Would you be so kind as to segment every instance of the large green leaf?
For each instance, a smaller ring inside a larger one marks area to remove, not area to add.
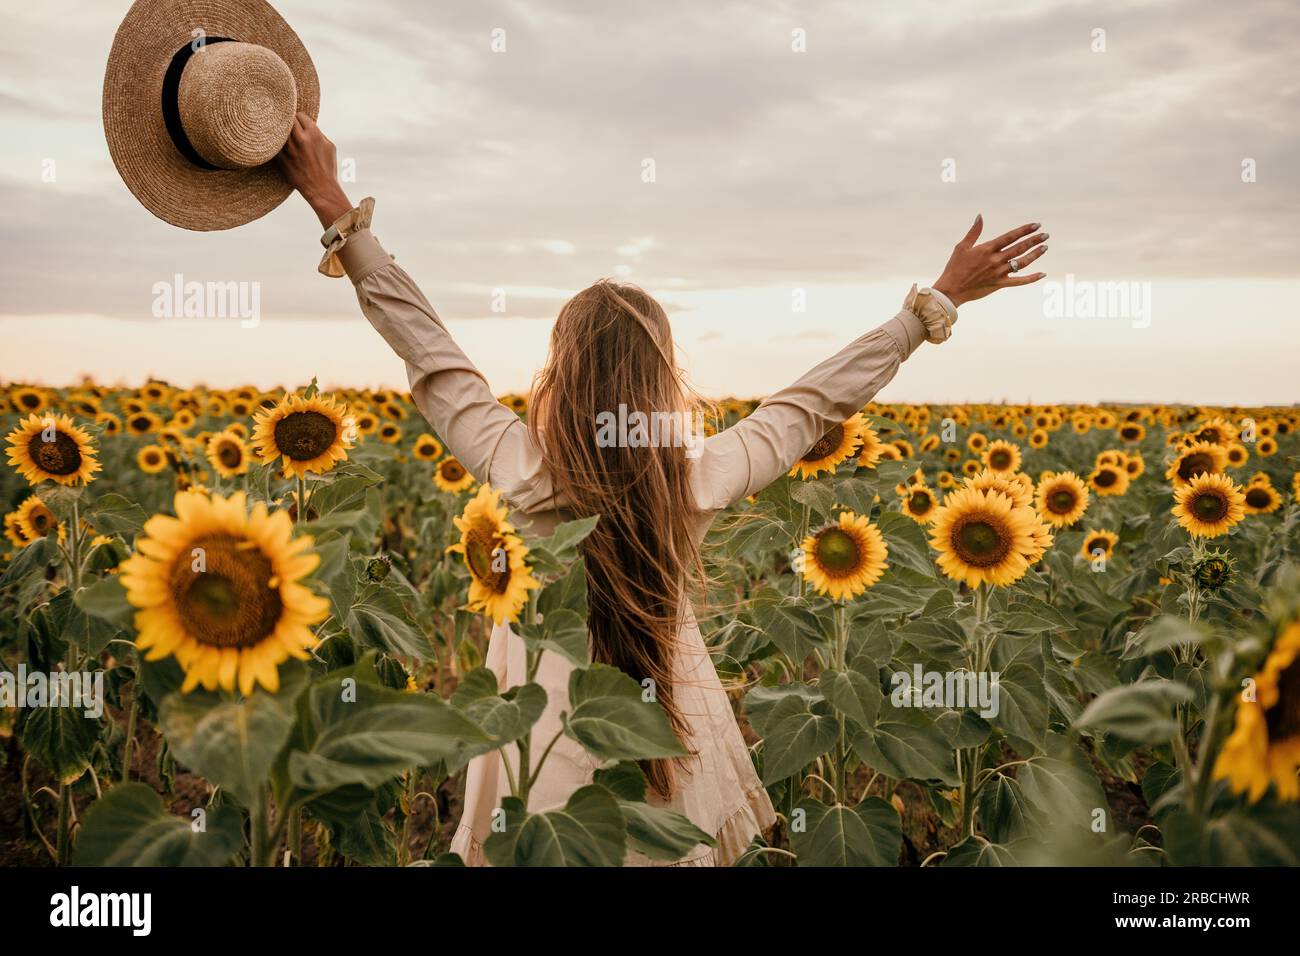
[[[584,670],[576,670],[570,675],[569,700],[572,710],[565,719],[565,733],[601,760],[648,759],[682,756],[687,752],[675,734],[662,707],[654,699],[644,700],[642,686],[617,668],[601,664],[594,664]]]
[[[800,801],[795,809],[796,817],[792,822],[790,838],[800,866],[894,866],[898,862],[902,838],[899,814],[891,805],[876,797],[870,797],[851,808],[838,804],[829,806],[810,798]],[[800,810],[804,818],[796,824]]]
[[[1168,680],[1144,680],[1137,683],[1121,685],[1106,691],[1092,700],[1075,722],[1076,727],[1110,734],[1139,743],[1161,743],[1182,732],[1175,713],[1178,704],[1187,702],[1193,694],[1183,685]]]
[[[408,769],[443,762],[451,774],[473,757],[498,745],[482,728],[437,696],[401,692],[357,681],[354,685],[344,685],[340,677],[329,675],[313,684],[308,696],[310,728],[306,734],[307,750],[291,752],[288,767],[293,784],[314,794],[355,783],[374,788]]]
[[[513,742],[526,735],[545,710],[548,696],[540,685],[531,683],[512,688],[504,694],[499,694],[496,674],[484,666],[471,671],[461,682],[452,697],[452,704],[490,736],[500,742]]]
[[[79,778],[90,765],[93,749],[98,741],[103,724],[102,720],[85,716],[85,707],[47,705],[24,709],[19,734],[23,750],[34,758],[61,782],[70,782]]]
[[[78,835],[74,861],[77,866],[222,866],[244,847],[241,814],[230,806],[209,808],[200,831],[195,830],[195,821],[167,814],[157,793],[143,783],[125,783],[115,787],[91,805]]]
[[[503,828],[490,834],[484,845],[485,853],[492,866],[621,866],[627,849],[627,828],[624,815],[619,803],[609,791],[599,785],[589,785],[576,790],[563,808],[532,814],[527,813],[521,801],[513,797],[502,799]]]
[[[278,754],[288,741],[294,722],[293,702],[300,685],[273,695],[258,688],[249,698],[231,699],[205,692],[187,694],[173,693],[162,702],[159,715],[160,728],[177,759],[211,783],[224,787],[246,806],[255,805]]]
[[[365,589],[352,606],[348,619],[348,629],[362,642],[385,651],[427,661],[435,656],[427,635],[412,621],[396,591],[390,585],[371,585]]]
[[[841,670],[829,669],[822,672],[817,683],[824,698],[839,712],[844,714],[860,726],[866,728],[874,724],[881,705],[882,694],[878,680],[855,670]]]
[[[711,847],[715,845],[713,838],[694,824],[684,815],[668,808],[652,806],[639,801],[619,800],[625,818],[629,848],[655,860],[664,861],[680,860],[696,847],[702,844]]]
[[[829,705],[824,701],[811,702],[802,695],[791,694],[779,701],[765,721],[766,731],[763,744],[763,784],[771,784],[797,773],[833,746],[838,736],[838,723]]]
[[[890,708],[884,710],[875,726],[854,736],[853,747],[862,760],[874,769],[898,779],[937,780],[949,785],[959,784],[953,753],[941,729],[917,710],[906,708]]]

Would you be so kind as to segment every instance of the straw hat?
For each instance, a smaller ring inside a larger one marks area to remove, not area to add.
[[[312,61],[297,35],[273,8],[262,0],[136,0],[116,33],[106,69],[103,98],[103,121],[110,153],[121,177],[138,200],[153,214],[174,225],[201,231],[228,229],[255,220],[280,205],[292,189],[272,161],[287,139],[297,110],[316,118],[319,108],[319,83]]]

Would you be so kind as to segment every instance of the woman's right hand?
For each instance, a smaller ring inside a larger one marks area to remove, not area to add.
[[[1048,247],[1042,244],[1050,235],[1045,232],[1037,232],[1041,223],[1030,223],[1009,231],[988,242],[976,244],[983,227],[981,214],[967,233],[956,245],[941,276],[930,286],[946,296],[957,306],[986,296],[999,289],[1031,284],[1045,277],[1043,272],[1024,274],[1019,271],[1046,252]],[[1010,261],[1016,258],[1017,273],[1012,273]]]

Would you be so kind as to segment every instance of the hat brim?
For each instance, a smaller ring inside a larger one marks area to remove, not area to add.
[[[174,56],[202,30],[203,34],[260,45],[273,51],[288,65],[297,86],[297,110],[316,118],[319,112],[319,80],[310,57],[297,34],[265,0],[135,0],[115,35],[107,64],[103,92],[103,123],[110,153],[121,178],[141,204],[160,219],[189,230],[206,231],[230,229],[262,217],[283,202],[293,190],[274,163],[243,170],[205,170],[191,163],[179,152],[167,130],[161,102],[164,75]]]

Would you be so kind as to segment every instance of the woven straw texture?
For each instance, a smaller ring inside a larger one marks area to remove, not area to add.
[[[229,229],[260,218],[284,201],[292,190],[276,167],[267,164],[284,142],[295,109],[316,118],[319,112],[319,81],[309,55],[292,28],[264,0],[136,0],[115,35],[106,70],[103,97],[103,121],[110,154],[127,187],[150,212],[169,223],[198,232]],[[163,78],[176,53],[194,40],[196,30],[239,42],[211,44],[193,56],[186,67],[178,98],[187,137],[201,156],[220,170],[204,170],[180,154],[167,130],[162,108]]]

